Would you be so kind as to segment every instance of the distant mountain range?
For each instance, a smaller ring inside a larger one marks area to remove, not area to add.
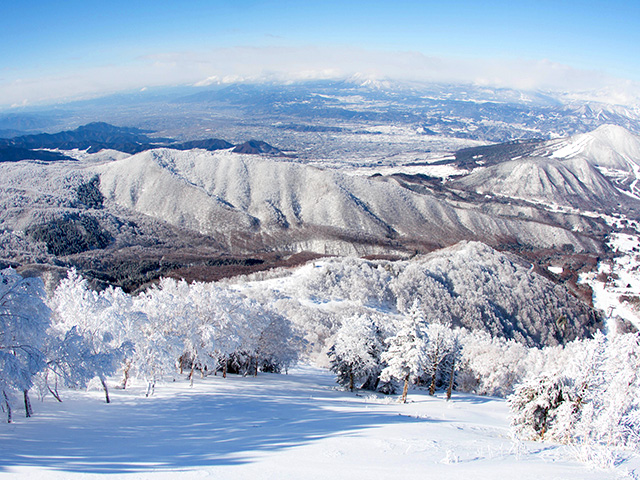
[[[400,125],[409,126],[425,135],[435,135],[495,143],[534,138],[549,139],[589,132],[602,125],[609,124],[621,126],[632,132],[640,133],[640,110],[638,106],[625,106],[594,102],[575,102],[563,94],[486,87],[477,85],[375,82],[361,78],[338,80],[276,83],[239,83],[194,87],[163,88],[109,96],[92,100],[78,101],[50,108],[29,109],[23,108],[0,114],[0,132],[9,135],[67,130],[72,126],[99,120],[121,125],[140,125],[173,138],[186,134],[190,138],[202,138],[205,131],[217,131],[233,143],[242,143],[237,135],[273,142],[263,134],[267,126],[277,127],[280,137],[287,132],[357,132],[365,125]]]
[[[163,147],[179,150],[202,149],[210,151],[233,148],[234,144],[218,139],[205,139],[178,143],[173,139],[147,136],[152,132],[130,127],[118,127],[102,122],[95,122],[77,128],[73,130],[50,134],[45,133],[19,136],[6,139],[0,139],[0,162],[24,160],[28,159],[45,161],[72,160],[69,156],[59,153],[46,151],[42,149],[59,150],[84,150],[88,153],[94,153],[107,149],[133,154],[152,149]],[[281,155],[282,151],[264,142],[252,140],[236,146],[238,152],[251,154],[258,154]]]
[[[301,254],[409,255],[466,240],[480,240],[496,248],[510,250],[542,265],[557,255],[602,256],[604,235],[640,219],[640,141],[640,112],[634,108],[600,104],[571,104],[554,95],[458,85],[406,85],[319,81],[288,84],[237,84],[163,91],[163,95],[123,95],[65,105],[61,110],[0,114],[0,129],[32,133],[0,139],[1,185],[0,233],[7,263],[68,261],[103,274],[106,268],[98,251],[121,258],[139,248],[153,260],[149,272],[183,267],[184,257],[162,268],[156,260],[176,251],[228,256],[241,262],[260,256]],[[54,133],[52,125],[98,118],[141,127],[117,127],[101,121]],[[124,267],[109,278],[128,276]],[[49,163],[48,169],[22,159]],[[436,169],[449,169],[443,180]]]
[[[323,256],[355,256],[385,259],[380,273],[393,279],[400,275],[398,258],[407,259],[406,268],[418,264],[419,255],[466,241],[480,241],[497,250],[517,255],[518,284],[503,290],[501,269],[515,258],[482,246],[458,247],[471,253],[456,257],[464,269],[482,255],[488,261],[471,268],[481,290],[489,278],[507,300],[517,288],[521,299],[529,296],[527,285],[544,285],[544,300],[575,308],[558,282],[589,303],[592,293],[576,280],[608,256],[606,236],[613,232],[640,233],[640,110],[604,104],[572,104],[552,95],[468,86],[400,85],[345,81],[290,84],[230,84],[203,89],[185,88],[148,96],[146,92],[68,104],[57,110],[0,114],[0,128],[9,138],[0,139],[0,267],[13,266],[28,274],[49,273],[53,278],[73,266],[100,285],[118,285],[132,292],[165,275],[192,280],[211,280],[305,262]],[[512,327],[513,316],[505,315],[490,292],[486,304],[490,328]],[[338,268],[318,272],[310,264],[314,285],[330,285],[334,277],[360,278]],[[434,274],[433,281],[451,292],[447,275]],[[344,263],[349,268],[370,268],[367,261]],[[444,264],[440,253],[432,258],[434,265]],[[460,285],[468,284],[465,274],[461,274]],[[538,331],[527,326],[522,335]],[[367,283],[367,292],[380,287]],[[556,283],[543,281],[534,272]]]

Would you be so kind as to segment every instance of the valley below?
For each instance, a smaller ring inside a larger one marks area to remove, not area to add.
[[[564,279],[578,293],[577,274],[608,255],[604,238],[613,231],[635,231],[640,201],[634,191],[639,138],[622,127],[609,126],[562,140],[513,142],[484,147],[476,145],[487,142],[424,134],[407,126],[384,127],[361,121],[359,134],[345,127],[294,128],[301,142],[295,152],[283,137],[277,146],[241,148],[223,140],[213,139],[178,143],[167,136],[152,136],[146,131],[97,123],[59,134],[22,136],[5,141],[7,148],[32,148],[26,152],[57,154],[63,158],[2,162],[2,257],[6,265],[43,271],[72,265],[100,283],[120,285],[131,291],[164,275],[205,280],[294,264],[314,256],[349,255],[400,259],[426,253],[466,240],[476,240],[526,258],[544,275],[552,263],[563,263],[576,274]],[[277,122],[266,137],[271,141],[282,129]],[[343,145],[329,154],[322,145],[327,142]]]

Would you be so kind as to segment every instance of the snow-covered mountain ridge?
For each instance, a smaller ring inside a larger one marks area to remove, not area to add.
[[[629,169],[630,164],[640,164],[640,138],[623,127],[609,124],[604,125],[589,133],[575,135],[566,139],[550,141],[546,145],[552,158],[566,159],[579,156],[589,160],[593,165],[616,169]]]
[[[292,163],[223,153],[191,151],[154,150],[102,165],[94,170],[100,177],[100,188],[107,201],[159,219],[176,226],[215,236],[236,232],[254,232],[259,235],[271,235],[294,242],[322,239],[322,231],[333,231],[326,240],[339,240],[338,234],[347,236],[353,243],[388,244],[429,244],[442,246],[466,239],[482,237],[485,241],[497,244],[515,236],[520,242],[544,248],[565,244],[574,244],[579,249],[591,250],[597,247],[593,242],[572,232],[549,225],[492,217],[477,211],[455,206],[431,196],[411,192],[393,183],[378,182],[364,178]],[[304,232],[309,229],[313,232],[313,238]],[[319,253],[333,253],[325,248]]]

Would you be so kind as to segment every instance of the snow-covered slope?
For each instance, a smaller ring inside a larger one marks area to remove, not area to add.
[[[157,386],[155,396],[146,399],[142,385],[112,391],[113,404],[105,405],[100,392],[63,391],[63,404],[49,397],[43,402],[34,402],[35,415],[29,420],[17,415],[13,425],[0,424],[0,477],[15,480],[84,480],[100,478],[170,480],[206,478],[237,479],[351,479],[355,478],[410,479],[438,478],[487,480],[496,478],[608,480],[622,477],[626,471],[632,479],[640,467],[637,456],[631,454],[610,470],[589,468],[577,460],[578,449],[553,443],[523,442],[511,440],[506,401],[494,398],[455,394],[450,402],[422,391],[411,391],[407,405],[378,394],[364,395],[337,391],[334,376],[318,369],[300,368],[287,375],[262,374],[257,377],[211,376],[205,379],[196,378],[192,388],[184,378]]]
[[[490,243],[497,243],[516,238],[522,243],[543,247],[573,243],[578,249],[594,250],[596,244],[564,229],[537,223],[491,217],[476,210],[457,208],[432,196],[412,192],[397,185],[315,168],[290,162],[223,153],[157,149],[96,167],[94,171],[100,175],[101,189],[107,199],[122,207],[160,219],[173,225],[212,235],[228,235],[234,232],[257,233],[278,239],[280,248],[283,241],[309,249],[316,242],[323,253],[327,251],[321,240],[344,238],[351,243],[367,242],[372,244],[390,242],[448,245],[464,239],[480,238]]]
[[[578,208],[603,210],[615,208],[621,202],[629,199],[622,193],[596,168],[583,157],[577,157],[564,161],[560,161],[553,158],[535,157],[528,157],[523,159],[514,160],[478,170],[464,177],[457,184],[484,194],[495,194],[542,203],[560,205],[567,205]]]
[[[268,303],[288,317],[302,323],[301,330],[316,329],[323,323],[330,334],[340,323],[339,318],[347,318],[355,312],[364,311],[390,317],[384,323],[391,322],[395,314],[408,311],[417,299],[429,318],[474,331],[479,330],[504,338],[512,338],[526,345],[539,346],[562,344],[577,338],[589,337],[603,325],[589,307],[574,297],[564,288],[533,272],[530,266],[478,242],[462,242],[457,245],[406,261],[370,261],[362,259],[329,259],[308,264],[283,277],[253,282],[239,282],[236,287],[261,302]],[[315,322],[311,328],[307,323],[310,318]],[[317,345],[321,349],[330,345]],[[318,319],[332,318],[326,322]]]
[[[606,314],[607,328],[614,331],[619,329],[617,318],[622,319],[640,330],[640,273],[640,239],[638,235],[620,234],[614,234],[609,239],[609,247],[618,256],[610,261],[602,262],[598,265],[598,270],[581,275],[581,280],[589,285],[593,291],[593,300],[594,306]]]
[[[632,164],[640,164],[640,138],[622,127],[614,125],[604,125],[591,132],[577,135],[565,139],[548,142],[547,148],[551,150],[549,155],[553,158],[564,159],[578,157],[583,157],[596,166],[612,169],[632,171]]]
[[[609,213],[620,212],[637,216],[640,209],[640,192],[636,188],[640,175],[640,138],[622,127],[605,124],[592,132],[555,140],[505,144],[475,149],[463,157],[470,167],[475,167],[472,173],[461,178],[456,184],[462,188],[485,194],[495,194],[555,206],[559,205],[584,210]]]

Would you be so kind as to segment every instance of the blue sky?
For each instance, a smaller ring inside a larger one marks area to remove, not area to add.
[[[530,79],[522,84],[535,88],[540,70],[540,88],[551,87],[553,75],[569,75],[569,80],[557,82],[560,90],[584,77],[586,88],[597,85],[593,73],[603,85],[610,76],[640,83],[640,1],[617,1],[458,1],[317,1],[260,0],[212,1],[190,0],[171,2],[141,0],[98,2],[74,1],[23,1],[4,4],[0,21],[0,87],[0,103],[26,103],[72,97],[74,92],[90,94],[162,84],[194,83],[210,78],[258,77],[264,71],[292,74],[301,63],[306,75],[350,73],[350,63],[381,76],[401,77],[404,68],[411,77],[411,58],[422,58],[422,71],[436,70],[440,59],[446,64],[441,79],[466,80],[501,84],[519,83],[513,71],[519,69]],[[406,62],[395,63],[396,54],[405,55]]]

